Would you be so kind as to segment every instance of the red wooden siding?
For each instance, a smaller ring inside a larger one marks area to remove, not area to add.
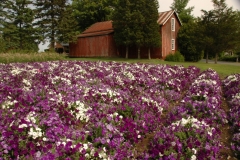
[[[94,24],[77,37],[79,38],[78,39],[76,43],[70,43],[70,57],[112,57],[117,56],[117,49],[114,41],[113,34],[112,22],[110,21],[106,21],[104,22],[99,22]]]
[[[168,11],[168,13],[168,14],[172,14],[171,15],[165,23],[162,20],[160,35],[161,33],[162,45],[161,53],[163,60],[168,54],[173,53],[178,50],[177,37],[177,35],[181,25],[181,23],[178,18],[176,13],[172,11]],[[171,23],[171,19],[174,18],[175,20],[175,31],[172,31]],[[172,49],[172,39],[176,40],[175,41],[175,46],[173,51]],[[163,12],[166,13],[167,13],[167,12]]]
[[[93,36],[89,37],[79,37],[77,42],[76,44],[72,43],[70,45],[70,56],[73,57],[112,57],[116,56],[117,51],[113,37],[113,34],[108,34],[110,35]]]

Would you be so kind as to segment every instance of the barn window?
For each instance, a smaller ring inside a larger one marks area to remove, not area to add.
[[[171,46],[172,50],[175,50],[175,39],[172,39]]]
[[[172,31],[175,31],[175,19],[173,17],[171,20],[171,27]]]

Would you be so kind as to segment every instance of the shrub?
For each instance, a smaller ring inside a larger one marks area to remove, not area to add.
[[[172,53],[166,56],[165,61],[181,62],[184,62],[184,56],[178,51],[176,51],[173,55]]]
[[[232,62],[236,62],[237,58],[237,56],[225,56],[218,59],[221,61],[227,61]]]

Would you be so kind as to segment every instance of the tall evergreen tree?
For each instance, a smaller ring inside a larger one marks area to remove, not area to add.
[[[107,20],[111,20],[113,12],[118,0],[73,0],[72,5],[73,5],[74,13],[75,16],[79,24],[80,30],[81,31],[83,31],[88,27],[97,22],[105,21]]]
[[[158,10],[158,1],[156,0],[148,0],[147,4],[146,2],[145,4],[145,8],[143,12],[145,18],[144,29],[144,46],[148,47],[148,59],[151,59],[151,54],[150,49],[153,47],[159,47],[161,43],[159,29],[160,31],[159,23],[158,25],[157,21],[159,17]]]
[[[6,13],[4,9],[4,6],[6,1],[2,1],[0,4],[0,53],[1,53],[5,51],[6,43],[5,45],[5,40],[3,38],[3,25],[5,21]]]
[[[6,1],[1,1],[0,6],[0,27],[1,29],[3,22],[6,20],[4,20],[6,16],[6,12],[5,12],[4,8]]]
[[[3,33],[3,38],[6,42],[7,46],[8,49],[29,50],[33,50],[37,51],[38,50],[37,45],[37,41],[35,41],[39,38],[36,36],[36,29],[32,27],[34,26],[32,24],[34,20],[34,13],[32,9],[30,8],[31,2],[30,0],[8,0],[4,5],[5,17],[6,15],[5,19],[2,24],[3,26],[2,35]]]
[[[134,25],[132,21],[132,13],[131,8],[133,8],[133,4],[129,1],[131,0],[118,0],[118,3],[115,9],[112,20],[113,20],[114,36],[115,41],[118,46],[126,46],[126,54],[125,58],[128,58],[129,54],[129,46],[133,45],[134,41],[133,43],[132,37],[134,33],[133,27]]]
[[[54,48],[55,41],[57,40],[57,35],[56,35],[58,28],[59,23],[62,17],[62,11],[63,13],[65,9],[68,4],[68,0],[35,0],[34,5],[35,6],[36,18],[35,16],[36,21],[35,25],[40,28],[42,29],[41,32],[43,36],[44,40],[49,39],[50,43],[50,48]]]
[[[142,0],[134,1],[136,0],[131,0],[133,5],[131,9],[132,11],[132,15],[131,20],[133,24],[132,27],[132,31],[133,35],[132,36],[133,43],[136,47],[137,45],[138,55],[138,59],[140,59],[140,49],[144,44],[145,37],[144,26],[148,25],[144,23],[146,23],[146,18],[143,13],[144,10],[146,5],[146,0]]]
[[[59,23],[57,27],[57,38],[59,42],[63,42],[66,43],[71,42],[75,42],[77,39],[76,35],[78,35],[80,33],[78,23],[76,20],[75,15],[74,17],[72,5],[71,5],[66,6],[66,7],[62,13],[61,17],[59,21]]]
[[[197,30],[199,29],[197,23],[196,19],[193,17],[192,12],[194,8],[194,7],[187,7],[189,0],[174,0],[170,8],[176,11],[181,21],[182,25],[178,33],[177,39],[178,41],[179,49],[181,53],[184,57],[186,61],[199,61],[202,57],[202,50],[203,49],[199,48],[198,40],[198,32]]]
[[[194,8],[195,7],[192,7],[186,8],[190,0],[174,0],[170,7],[173,10],[175,10],[181,20],[182,23],[187,23],[188,21],[193,19],[193,15],[191,14]]]
[[[140,58],[140,48],[143,46],[149,47],[149,52],[151,47],[156,47],[160,45],[159,25],[157,24],[158,14],[157,7],[158,9],[158,2],[155,0],[148,1],[146,0],[137,0],[139,1],[131,0],[119,0],[113,15],[114,38],[117,44],[121,46],[126,46],[126,58],[128,58],[128,50],[129,46],[136,46],[138,51],[138,58]],[[150,57],[150,51],[149,53],[149,59]]]
[[[189,22],[184,24],[179,31],[177,39],[178,39],[179,49],[181,53],[184,57],[186,61],[192,61],[196,62],[202,59],[203,57],[203,50],[201,47],[200,43],[203,44],[205,44],[204,40],[203,42],[202,40],[206,38],[204,35],[204,38],[201,34],[202,26],[199,26],[197,22],[198,21],[189,21]]]
[[[202,25],[205,29],[203,34],[205,34],[211,42],[211,43],[206,46],[205,49],[206,54],[207,52],[207,58],[210,53],[210,56],[215,56],[215,63],[217,63],[217,59],[219,54],[224,51],[226,51],[230,49],[234,49],[239,43],[240,41],[239,18],[238,13],[237,11],[233,11],[232,7],[229,8],[226,3],[225,0],[212,0],[212,1],[214,5],[214,9],[209,11],[205,11],[203,10],[204,15],[202,17]]]

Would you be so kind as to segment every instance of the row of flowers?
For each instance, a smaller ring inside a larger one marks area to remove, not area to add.
[[[193,160],[200,159],[219,159],[219,152],[222,147],[219,138],[220,134],[218,122],[222,122],[220,124],[226,123],[226,115],[224,111],[220,108],[221,100],[221,83],[219,78],[216,72],[210,69],[203,72],[200,76],[196,78],[187,91],[185,96],[182,100],[180,105],[174,108],[169,115],[168,120],[168,125],[164,127],[157,131],[152,141],[147,154],[145,154],[145,158],[150,157],[156,159],[189,159]]]
[[[171,159],[183,158],[188,159],[216,159],[220,148],[218,124],[226,122],[226,115],[220,107],[221,101],[221,83],[215,71],[208,70],[200,74],[200,70],[195,67],[170,66],[166,65],[134,64],[111,62],[55,61],[57,62],[28,63],[0,64],[0,131],[0,159],[56,159],[60,158],[67,159],[146,159],[150,158]],[[137,154],[136,144],[147,138],[149,134],[155,134],[147,150]]]
[[[224,94],[229,104],[230,108],[229,116],[229,120],[232,126],[232,130],[234,134],[232,140],[232,148],[235,152],[236,156],[238,156],[239,159],[240,157],[240,74],[233,74],[235,75],[231,75],[225,78],[222,83],[223,83],[223,87],[225,91]]]

